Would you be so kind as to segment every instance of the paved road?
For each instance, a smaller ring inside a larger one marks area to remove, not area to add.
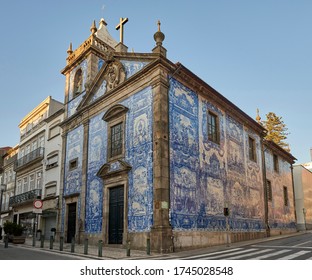
[[[69,255],[57,253],[41,250],[28,248],[24,248],[19,246],[15,246],[11,244],[10,243],[8,248],[4,248],[4,245],[1,241],[0,246],[0,260],[79,260],[83,259],[85,258],[73,255]]]
[[[263,242],[256,244],[232,248],[222,251],[185,257],[182,259],[189,259],[222,260],[220,259],[229,260],[312,260],[312,233],[307,233],[307,234],[274,240]]]
[[[177,253],[174,255],[168,255],[160,257],[156,257],[151,259],[174,259],[197,260],[312,260],[312,232],[279,239],[267,241],[260,240],[258,241],[252,241],[252,244],[239,246],[243,244],[231,244],[231,247],[213,250],[213,248],[209,248],[205,250],[191,251],[187,252]]]

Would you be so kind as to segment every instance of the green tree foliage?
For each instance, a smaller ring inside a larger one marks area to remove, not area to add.
[[[262,124],[268,132],[265,138],[267,140],[275,142],[278,145],[283,148],[287,151],[290,152],[289,144],[285,141],[287,138],[288,133],[288,129],[285,124],[281,117],[277,116],[274,112],[269,112],[266,116],[266,120],[264,120]]]

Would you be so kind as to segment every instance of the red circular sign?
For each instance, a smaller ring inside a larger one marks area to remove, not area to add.
[[[42,200],[35,200],[33,203],[34,208],[39,209],[41,209],[43,205],[43,204]]]

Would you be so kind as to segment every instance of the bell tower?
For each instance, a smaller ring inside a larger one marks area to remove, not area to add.
[[[61,72],[66,77],[65,90],[65,100],[64,100],[66,111],[66,116],[68,117],[72,115],[79,104],[83,97],[88,91],[88,87],[98,73],[104,62],[110,59],[115,51],[118,44],[115,40],[109,33],[106,27],[108,25],[102,17],[99,24],[99,28],[98,29],[94,20],[90,28],[91,35],[78,47],[74,50],[71,42],[67,51],[66,66]]]

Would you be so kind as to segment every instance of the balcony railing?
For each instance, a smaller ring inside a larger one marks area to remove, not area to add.
[[[27,154],[21,158],[16,161],[15,164],[15,170],[16,170],[29,163],[37,159],[43,159],[44,155],[44,148],[42,147],[40,147],[35,150]]]
[[[10,197],[9,202],[9,206],[11,207],[15,205],[20,204],[27,202],[33,201],[35,199],[39,196],[41,196],[42,189],[35,189],[31,191],[30,191],[17,195]]]

